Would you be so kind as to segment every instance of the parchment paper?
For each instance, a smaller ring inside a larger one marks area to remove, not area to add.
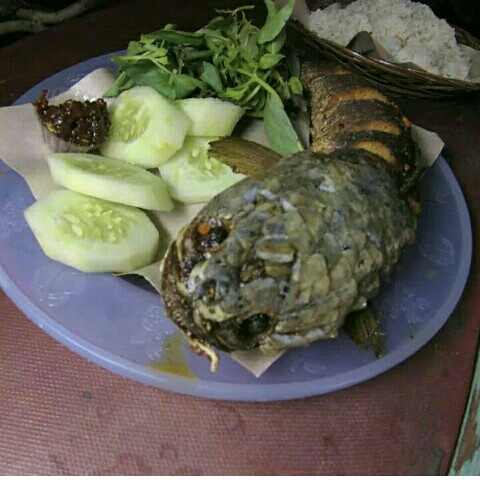
[[[23,105],[0,108],[0,157],[4,162],[24,178],[36,199],[55,189],[63,188],[53,183],[45,157],[51,152],[51,148],[45,144],[41,127],[32,104]],[[159,288],[161,258],[168,245],[176,236],[181,227],[190,221],[201,208],[203,204],[185,206],[176,203],[176,208],[170,213],[154,212],[154,220],[157,224],[162,235],[162,242],[155,262],[134,272],[146,278],[158,292]],[[102,68],[92,72],[59,97],[54,97],[58,101],[63,101],[67,98],[92,99],[99,97],[106,91],[113,81],[113,75],[109,70]],[[441,139],[436,134],[414,126],[414,134],[422,153],[422,159],[425,165],[431,165],[439,155],[444,145]],[[251,352],[235,352],[230,355],[253,374],[258,377],[282,355],[280,354],[268,356],[256,351]],[[257,141],[262,141],[262,130],[257,126],[246,134]]]

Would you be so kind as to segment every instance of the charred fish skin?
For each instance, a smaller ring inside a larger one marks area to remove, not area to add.
[[[310,97],[311,112],[311,149],[315,152],[328,153],[339,148],[349,147],[367,150],[382,158],[388,165],[395,177],[401,193],[409,193],[418,183],[420,177],[423,172],[418,161],[419,151],[411,136],[411,122],[391,99],[369,84],[366,80],[341,66],[328,61],[321,62],[307,57],[302,64],[301,81]]]
[[[403,247],[415,240],[416,218],[405,199],[399,195],[396,183],[385,164],[368,151],[353,149],[341,149],[328,154],[302,152],[283,159],[259,179],[246,179],[221,193],[202,210],[171,246],[164,263],[162,293],[167,314],[190,338],[199,339],[223,351],[246,350],[258,347],[268,353],[310,344],[316,340],[335,337],[348,313],[365,307],[367,301],[376,295],[382,278],[388,274],[397,262]]]

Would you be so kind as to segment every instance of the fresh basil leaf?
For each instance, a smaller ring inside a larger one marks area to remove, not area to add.
[[[259,68],[263,70],[269,69],[273,67],[279,63],[284,57],[284,55],[280,54],[274,54],[269,53],[262,55],[259,60]]]
[[[267,10],[267,18],[257,37],[257,43],[262,44],[271,41],[279,35],[285,26],[292,13],[296,0],[290,0],[281,8],[277,10],[274,0],[264,0]]]
[[[224,50],[226,44],[226,40],[222,37],[217,35],[206,35],[205,38],[205,44],[207,48],[213,52],[217,53],[223,51],[223,48]]]
[[[258,95],[249,102],[249,106],[251,110],[249,113],[250,116],[259,118],[263,117],[265,105],[266,104],[267,96],[263,91],[262,93],[264,94]]]
[[[282,82],[277,88],[276,90],[279,96],[284,99],[289,99],[289,101],[292,97],[292,93],[287,82]]]
[[[121,93],[123,85],[124,85],[127,78],[125,72],[120,72],[120,73],[113,83],[109,88],[103,95],[105,97],[113,97],[117,96]]]
[[[207,34],[210,30],[210,33],[214,33],[222,30],[226,28],[228,26],[227,25],[231,24],[232,20],[230,16],[227,17],[223,16],[217,16],[212,19],[203,29],[203,31]]]
[[[242,100],[248,92],[246,86],[242,86],[244,87],[230,88],[226,88],[223,95],[222,94],[222,99],[225,100],[232,101],[233,103],[242,104]]]
[[[175,99],[182,99],[187,97],[203,85],[202,82],[191,76],[183,74],[174,74],[173,78],[175,89]]]
[[[249,63],[253,63],[255,60],[259,55],[260,50],[256,40],[255,36],[250,35],[248,39],[248,41],[245,46],[242,50],[243,56],[244,54],[246,61],[247,59]]]
[[[138,41],[130,41],[127,48],[127,55],[137,55],[144,52],[144,48],[142,43]]]
[[[289,81],[288,79],[288,83],[291,93],[297,95],[302,95],[303,91],[303,87],[301,82],[298,77],[290,77]]]
[[[272,150],[283,156],[290,155],[303,149],[296,133],[286,112],[273,97],[269,95],[266,102],[264,112],[264,127],[269,146]]]
[[[245,25],[238,31],[237,36],[237,41],[238,45],[242,50],[246,48],[248,48],[251,37],[251,29],[246,25]]]
[[[287,37],[286,31],[282,30],[279,35],[277,35],[273,41],[265,43],[264,45],[267,52],[274,54],[280,52],[284,45]]]
[[[294,54],[291,54],[287,56],[286,62],[291,76],[300,78],[301,72],[300,61],[298,55]]]
[[[300,88],[296,66],[291,67],[283,52],[286,35],[285,25],[292,12],[294,0],[290,0],[278,11],[273,0],[264,0],[267,7],[267,20],[261,30],[246,18],[245,11],[254,6],[241,7],[234,10],[217,10],[218,16],[212,19],[199,33],[177,31],[175,25],[169,24],[160,30],[141,36],[139,41],[130,43],[128,55],[115,59],[121,74],[108,93],[114,95],[135,85],[148,85],[170,98],[183,98],[187,96],[205,96],[214,94],[223,100],[231,101],[245,108],[248,115],[261,117],[270,110],[266,108],[267,96],[271,95],[284,115],[283,102],[290,108],[295,97],[299,96]]]
[[[138,85],[152,87],[160,93],[172,99],[176,99],[176,93],[175,86],[170,81],[171,73],[165,70],[158,68],[152,68],[152,63],[149,61],[138,62],[133,64],[119,57],[115,57],[113,60],[123,72],[125,72],[126,76],[132,80]]]
[[[164,57],[164,58],[167,57],[168,53],[168,49],[163,47],[154,47],[153,52],[152,52],[155,58]]]
[[[217,93],[224,90],[222,81],[219,73],[217,68],[212,64],[208,62],[203,62],[203,71],[200,78],[213,88]]]
[[[186,32],[175,30],[166,29],[162,29],[146,35],[145,36],[146,39],[151,39],[170,42],[170,43],[178,45],[185,45],[197,47],[201,47],[204,43],[204,37],[203,33],[196,33]]]

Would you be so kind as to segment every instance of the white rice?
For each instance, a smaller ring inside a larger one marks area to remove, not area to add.
[[[368,31],[378,43],[383,46],[397,62],[411,62],[431,73],[444,77],[465,80],[469,74],[471,63],[470,55],[457,44],[454,30],[445,20],[437,18],[430,8],[426,5],[408,0],[358,0],[342,8],[341,4],[336,3],[322,10],[313,11],[310,16],[310,29],[323,38],[331,40],[345,47],[359,31]]]

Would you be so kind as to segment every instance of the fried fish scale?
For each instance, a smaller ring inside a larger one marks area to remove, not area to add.
[[[382,162],[367,151],[343,148],[330,154],[298,153],[284,159],[258,179],[245,179],[214,198],[181,233],[171,246],[164,262],[162,292],[167,315],[192,339],[197,339],[225,351],[259,348],[266,353],[309,344],[316,340],[335,337],[348,312],[365,307],[367,301],[377,293],[381,278],[388,274],[398,260],[401,250],[415,238],[416,218],[404,198],[400,196],[394,180]]]

